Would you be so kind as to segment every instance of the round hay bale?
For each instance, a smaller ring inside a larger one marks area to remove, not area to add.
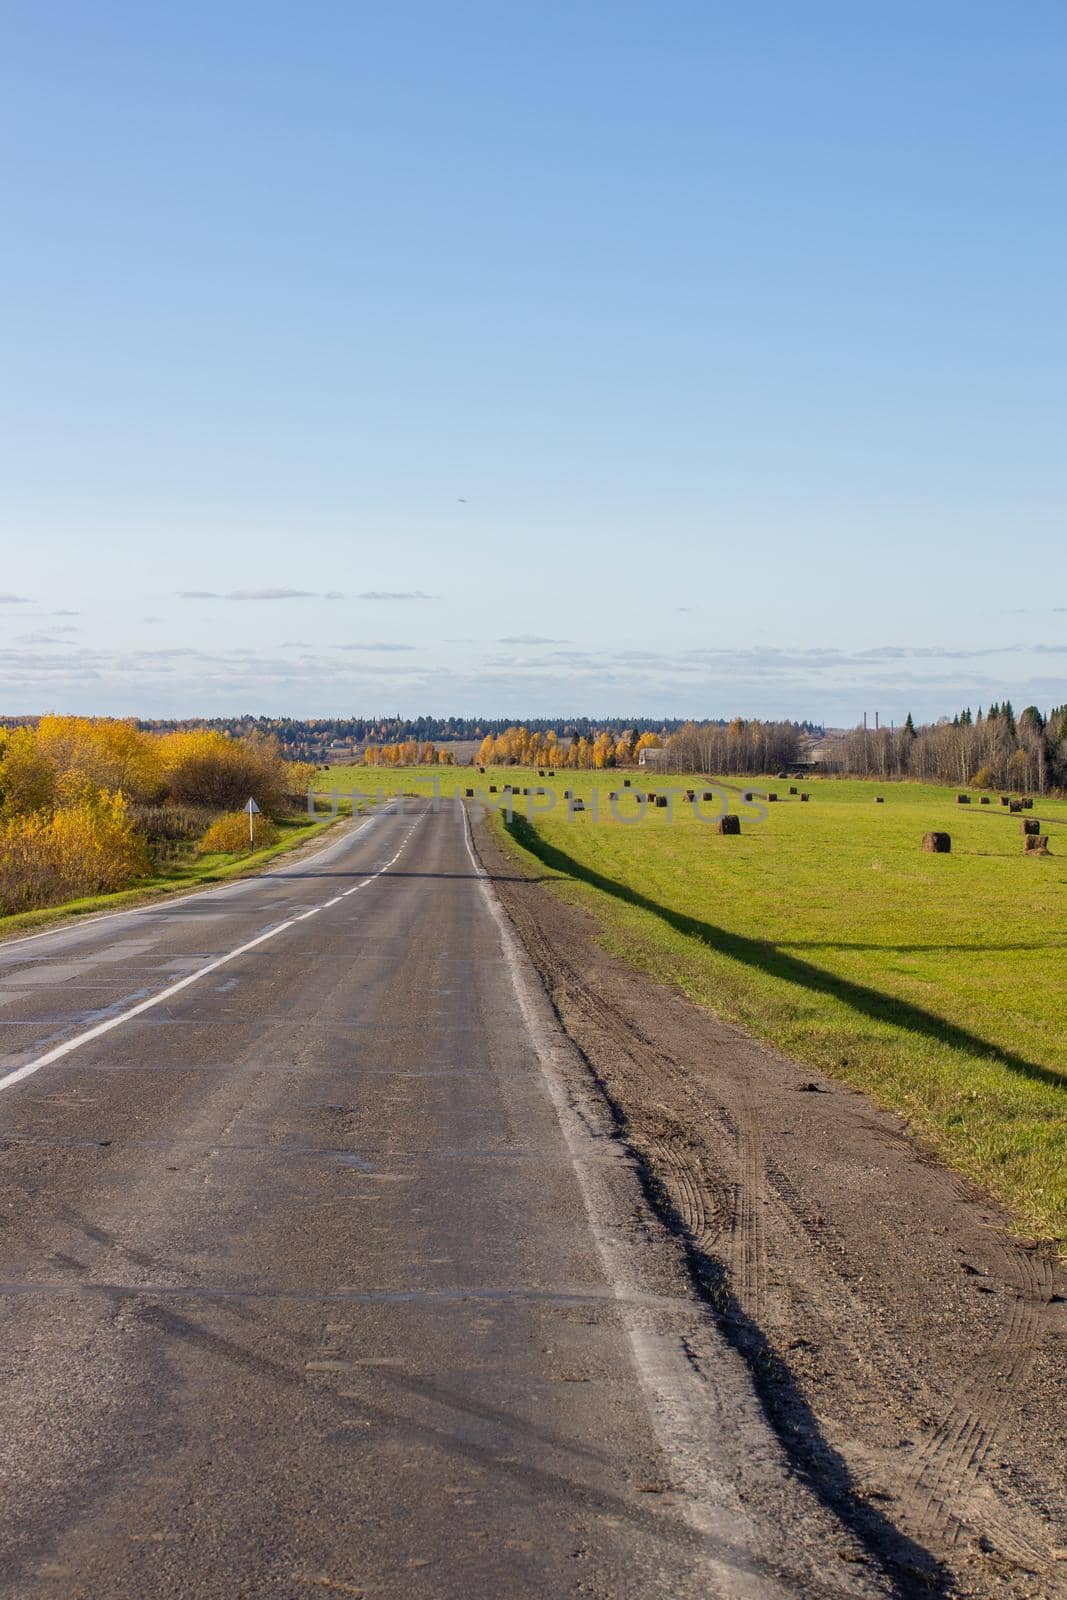
[[[884,797],[880,796],[875,796],[874,800],[876,804],[884,804]]]
[[[1039,819],[1032,819],[1024,818],[1020,825],[1022,834],[1026,836],[1035,836],[1040,835],[1040,829],[1041,825]]]
[[[980,804],[984,806],[990,804],[990,800],[988,796],[982,796],[980,799]]]
[[[493,794],[497,793],[497,785],[489,785],[489,792]]]
[[[1023,841],[1025,853],[1048,855],[1048,835],[1028,834]]]
[[[474,792],[473,788],[466,788],[465,791],[465,798],[474,798]]]
[[[716,824],[716,832],[723,835],[739,835],[741,831],[740,818],[734,814],[724,814]]]
[[[1033,809],[1033,798],[1024,798],[1021,803],[1025,809]]]
[[[792,796],[796,796],[798,794],[798,790],[796,786],[790,786],[788,793]]]
[[[951,849],[951,837],[948,833],[939,831],[930,831],[923,836],[922,847],[925,851],[935,853],[949,853]]]
[[[665,795],[655,795],[655,803],[657,807],[666,808],[668,801],[668,797]]]
[[[805,792],[801,792],[800,797],[800,802],[805,803],[809,802],[810,798],[809,793]]]
[[[766,797],[768,802],[777,802],[778,796],[776,792],[770,792]]]
[[[573,812],[584,811],[584,801],[580,799],[574,799],[571,808]]]
[[[714,800],[715,796],[713,791],[704,791],[701,797],[703,802],[707,803]]]
[[[957,794],[957,804],[962,805],[970,804],[970,796],[967,794]]]
[[[623,781],[624,787],[631,787],[631,779],[626,777]]]
[[[1003,806],[1008,806],[1011,804],[1010,797],[1001,795],[1000,800],[1000,804]]]
[[[1023,806],[1021,801],[1011,800],[1009,803],[1009,810],[1011,814],[1018,814],[1022,812]]]

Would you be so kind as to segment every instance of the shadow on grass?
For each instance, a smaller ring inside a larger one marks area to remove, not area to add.
[[[627,885],[598,872],[544,840],[528,822],[517,817],[506,827],[512,838],[546,866],[593,887],[619,901],[653,914],[678,933],[695,939],[728,958],[816,994],[828,995],[874,1023],[892,1026],[976,1056],[1042,1084],[1061,1089],[1067,1088],[1067,1074],[1034,1062],[999,1047],[925,1009],[831,973],[770,942],[744,936],[666,907]]]

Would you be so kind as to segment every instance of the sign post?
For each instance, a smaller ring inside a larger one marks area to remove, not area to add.
[[[249,798],[244,809],[247,813],[249,818],[249,849],[251,854],[254,849],[254,819],[256,815],[260,813],[260,808],[254,798],[250,797]]]

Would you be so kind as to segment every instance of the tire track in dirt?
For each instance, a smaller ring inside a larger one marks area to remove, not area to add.
[[[762,1130],[757,1110],[747,1089],[743,1087],[738,1097],[737,1152],[738,1175],[735,1190],[733,1225],[733,1266],[737,1295],[744,1311],[756,1321],[762,1324],[767,1276],[767,1253],[763,1214],[767,1201],[767,1178],[763,1149]]]
[[[1039,1571],[1044,1566],[1039,1532],[1020,1525],[1020,1513],[991,1503],[992,1492],[983,1471],[1000,1438],[1012,1402],[1029,1377],[1045,1327],[1046,1312],[1055,1292],[1055,1279],[1050,1261],[994,1230],[989,1236],[1012,1300],[995,1339],[973,1369],[973,1375],[916,1458],[905,1487],[905,1510],[951,1547],[957,1547],[966,1531],[993,1542],[1002,1555]]]
[[[1049,1302],[1056,1286],[1050,1262],[1040,1257],[1036,1271],[1029,1251],[999,1233],[990,1233],[1006,1280],[1016,1279],[1018,1290],[993,1344],[973,1372],[972,1381],[948,1404],[923,1381],[905,1403],[910,1427],[924,1440],[918,1451],[903,1457],[885,1448],[870,1451],[882,1487],[894,1494],[898,1518],[911,1534],[946,1550],[959,1550],[968,1536],[997,1551],[1026,1571],[1048,1571],[1042,1552],[1043,1525],[1017,1505],[1007,1508],[983,1470],[998,1443],[1013,1400],[1028,1377],[1043,1330],[1041,1301]],[[849,1383],[857,1415],[871,1407],[871,1384],[860,1377],[876,1369],[882,1390],[902,1396],[902,1381],[907,1371],[907,1357],[885,1340],[876,1351],[858,1335],[866,1323],[865,1309],[783,1191],[790,1187],[780,1174],[770,1173],[769,1188],[776,1221],[788,1228],[798,1247],[818,1259],[820,1273],[835,1280],[826,1300],[837,1301],[836,1309],[807,1297],[804,1310],[819,1326],[820,1342],[833,1341],[852,1356]],[[926,1418],[942,1413],[942,1420],[932,1429]]]

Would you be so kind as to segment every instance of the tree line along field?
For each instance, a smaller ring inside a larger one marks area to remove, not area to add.
[[[557,809],[527,821],[525,799],[517,795],[512,822],[490,812],[491,823],[517,865],[547,877],[554,891],[595,912],[608,948],[722,1017],[776,1044],[796,1059],[863,1089],[902,1114],[946,1161],[1008,1203],[1026,1233],[1067,1245],[1067,800],[1039,800],[1025,816],[1040,819],[1051,854],[1025,856],[1019,816],[997,802],[956,804],[956,790],[937,786],[809,777],[797,785],[811,795],[808,804],[789,794],[790,781],[579,772],[544,779],[517,768],[374,771],[345,767],[317,774],[318,787],[429,794],[434,776],[444,794],[540,786],[557,793]],[[779,794],[763,822],[743,821],[740,837],[723,836],[694,818],[688,805],[648,809],[638,826],[615,821],[606,800],[628,777],[644,793],[718,783],[734,795],[743,818],[742,791],[750,786]],[[920,844],[929,829],[952,834],[951,854],[928,854]],[[567,818],[566,788],[587,802],[600,791],[599,816],[587,809]]]

